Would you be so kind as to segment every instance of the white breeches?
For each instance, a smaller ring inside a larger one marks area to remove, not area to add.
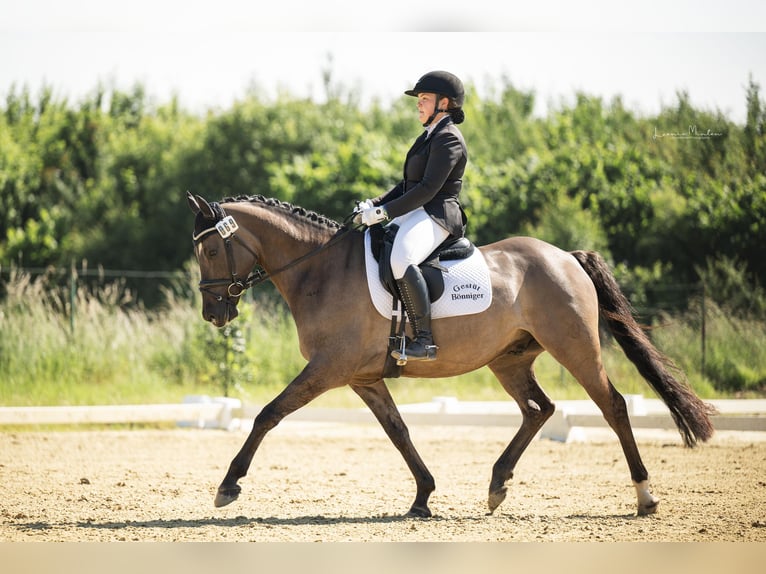
[[[391,267],[395,279],[401,279],[410,265],[417,265],[423,262],[427,256],[449,236],[449,232],[431,219],[422,207],[393,219],[392,223],[397,224],[400,228],[393,243],[391,255]]]

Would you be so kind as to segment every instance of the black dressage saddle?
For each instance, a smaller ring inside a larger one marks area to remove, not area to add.
[[[466,259],[473,254],[475,247],[466,237],[456,238],[450,237],[435,249],[419,266],[427,283],[431,302],[438,300],[444,292],[444,281],[443,272],[448,271],[441,265],[442,261]],[[378,224],[370,227],[371,248],[374,259],[379,263],[379,278],[385,289],[395,297],[399,297],[390,264],[390,258],[393,241],[400,227],[392,224],[385,226]]]

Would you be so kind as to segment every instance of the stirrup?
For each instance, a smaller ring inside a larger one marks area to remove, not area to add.
[[[406,349],[406,342],[404,338],[402,338],[402,343],[399,349],[396,349],[391,352],[391,356],[395,358],[397,366],[403,366],[407,364],[408,360],[417,361],[433,361],[437,359],[436,355],[439,347],[435,344],[429,345],[423,345],[426,352],[425,357],[419,357],[411,358],[407,356]]]
[[[403,336],[399,337],[400,344],[400,348],[392,350],[390,354],[396,361],[397,366],[405,366],[408,360],[406,353],[406,347],[407,337]]]

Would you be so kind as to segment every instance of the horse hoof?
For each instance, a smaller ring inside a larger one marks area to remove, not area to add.
[[[502,486],[501,488],[495,491],[490,491],[488,498],[488,502],[489,514],[492,514],[499,505],[505,500],[507,493],[507,486]]]
[[[215,507],[219,508],[227,505],[235,501],[238,497],[241,491],[241,487],[238,484],[231,487],[220,487],[215,498],[214,503]]]
[[[409,511],[406,515],[406,517],[415,518],[428,518],[432,516],[431,510],[427,507],[421,507],[413,505]]]
[[[649,502],[640,504],[638,505],[637,514],[639,516],[644,516],[656,513],[659,505],[659,499],[653,497],[653,500]]]

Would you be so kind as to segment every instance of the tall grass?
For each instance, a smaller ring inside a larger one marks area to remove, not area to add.
[[[653,336],[658,345],[672,348],[679,367],[692,375],[697,390],[705,394],[715,394],[748,398],[766,395],[766,322],[738,317],[708,301],[704,309],[704,338],[701,312],[699,308],[679,317],[665,317],[661,327],[653,332]]]
[[[4,404],[86,404],[132,402],[146,396],[157,398],[170,398],[175,383],[154,369],[156,355],[183,337],[183,324],[177,321],[168,321],[144,312],[139,306],[132,305],[130,294],[117,284],[105,285],[95,292],[79,291],[75,300],[75,316],[66,293],[49,289],[42,278],[32,281],[29,276],[14,274],[6,284],[6,296],[0,309],[0,401]]]
[[[284,305],[268,296],[240,304],[241,316],[226,329],[216,329],[201,319],[199,295],[179,296],[168,290],[165,304],[153,310],[143,309],[121,283],[104,284],[93,288],[80,288],[72,306],[66,291],[50,287],[44,279],[13,272],[5,285],[5,294],[0,306],[0,405],[132,404],[181,401],[186,394],[228,395],[261,404],[273,398],[303,368],[305,361],[300,355],[295,327]],[[669,318],[651,332],[655,341],[687,374],[697,393],[704,397],[763,396],[766,378],[766,325],[758,322],[734,319],[716,309],[708,310],[705,373],[702,369],[699,321],[692,316]],[[509,400],[486,367],[468,375],[440,380],[401,379],[388,382],[395,398],[399,403],[427,401],[438,395],[454,396],[462,400]],[[535,364],[537,379],[553,399],[585,398],[584,390],[548,355],[544,353]],[[649,388],[614,343],[605,343],[604,361],[611,379],[621,392],[651,395]],[[361,402],[350,389],[340,389],[316,400],[316,405],[361,407]]]

